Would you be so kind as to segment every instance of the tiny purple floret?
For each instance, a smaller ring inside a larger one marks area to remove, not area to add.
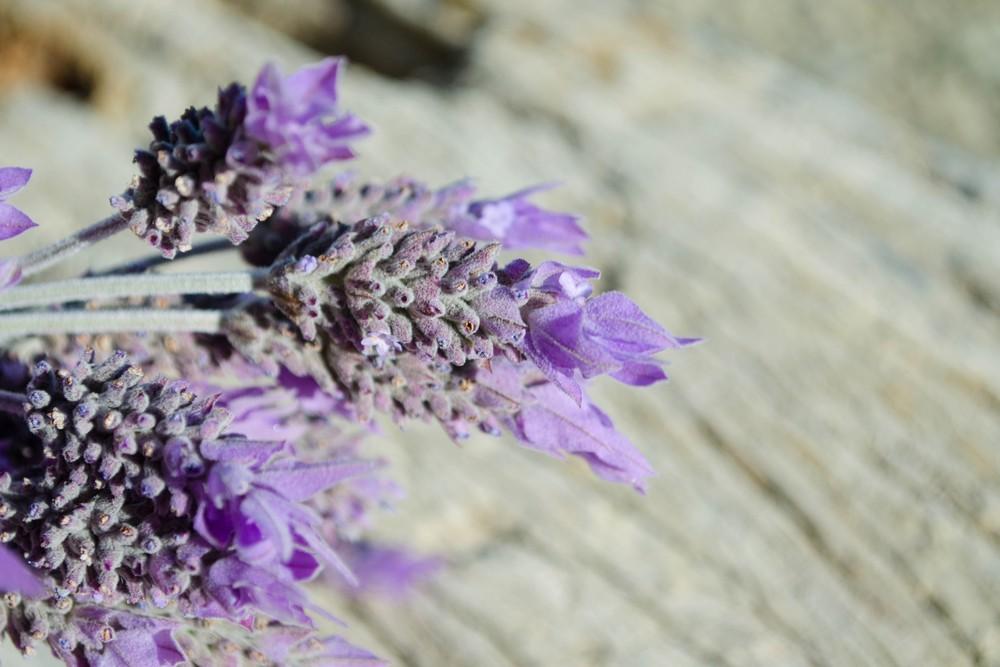
[[[457,216],[452,226],[459,233],[478,240],[499,240],[506,249],[535,248],[575,255],[583,254],[582,242],[589,238],[579,224],[577,215],[548,211],[529,201],[529,197],[538,192],[550,189],[553,185],[543,184],[521,190],[502,198],[477,200],[470,203],[465,215]]]
[[[32,219],[18,209],[4,202],[11,196],[23,188],[31,178],[32,170],[18,167],[1,167],[0,172],[0,241],[14,237],[37,225]]]

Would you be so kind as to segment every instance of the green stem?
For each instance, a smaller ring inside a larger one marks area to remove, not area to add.
[[[81,251],[86,248],[119,232],[128,228],[128,222],[118,214],[114,214],[68,237],[21,257],[18,261],[24,277],[33,275]]]
[[[114,309],[110,310],[83,310],[32,312],[8,314],[0,314],[0,340],[29,335],[162,332],[219,333],[225,313],[221,310],[176,309]]]
[[[251,292],[263,281],[263,274],[259,272],[229,272],[154,274],[92,277],[61,281],[54,281],[15,287],[0,293],[0,311],[27,307],[57,304],[95,299],[110,299],[126,297],[148,297],[170,295],[203,294],[234,294]]]

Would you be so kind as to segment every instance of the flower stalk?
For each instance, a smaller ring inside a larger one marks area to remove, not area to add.
[[[91,225],[68,237],[23,256],[18,261],[22,277],[29,277],[57,264],[87,248],[116,234],[128,228],[128,222],[119,214],[114,214]]]
[[[262,279],[259,272],[241,271],[237,272],[186,273],[174,274],[153,274],[92,277],[61,281],[53,281],[16,287],[0,293],[0,311],[97,299],[103,300],[130,297],[149,297],[175,295],[208,294],[234,294],[251,292],[259,285]]]
[[[13,313],[0,315],[0,341],[28,335],[43,335],[117,333],[162,333],[169,332],[216,333],[220,331],[225,311],[217,310],[174,309],[136,309],[80,310]]]

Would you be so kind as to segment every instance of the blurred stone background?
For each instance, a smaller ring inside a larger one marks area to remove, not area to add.
[[[289,68],[327,53],[350,55],[345,104],[377,127],[355,169],[378,178],[407,173],[439,185],[470,174],[485,192],[500,194],[532,182],[559,180],[565,187],[544,196],[547,206],[582,212],[594,236],[587,261],[605,270],[604,287],[625,290],[677,334],[705,336],[707,344],[672,358],[674,382],[640,393],[600,384],[597,397],[659,469],[646,497],[596,481],[581,464],[547,460],[506,442],[478,439],[456,449],[434,428],[388,429],[373,446],[391,459],[410,497],[379,526],[381,536],[446,556],[449,570],[404,604],[329,598],[329,609],[350,622],[346,636],[403,666],[1000,665],[1000,53],[1000,4],[984,0],[833,0],[544,0],[229,0],[0,0],[0,163],[33,166],[37,176],[15,202],[42,224],[11,251],[32,247],[107,214],[107,198],[129,182],[131,149],[144,143],[147,118],[210,102],[216,85],[253,75],[267,59]],[[126,237],[107,250],[82,256],[77,266],[108,266],[145,249]]]

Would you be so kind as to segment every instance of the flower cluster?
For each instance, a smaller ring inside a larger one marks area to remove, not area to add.
[[[310,463],[299,461],[287,440],[255,440],[240,432],[242,421],[220,406],[220,395],[199,399],[183,381],[148,380],[123,352],[97,363],[87,356],[72,370],[58,369],[45,360],[37,362],[25,390],[25,415],[18,440],[23,450],[4,452],[11,470],[0,475],[0,538],[38,572],[45,593],[30,602],[9,599],[9,628],[21,631],[13,637],[23,650],[44,639],[68,661],[77,652],[122,651],[115,625],[148,638],[152,626],[166,633],[156,644],[183,655],[172,639],[171,623],[162,620],[162,610],[174,609],[186,618],[220,619],[237,626],[255,623],[309,627],[308,602],[301,585],[326,565],[352,576],[323,536],[323,519],[305,502],[344,481],[369,474],[374,464],[353,457]],[[98,633],[99,647],[86,627],[94,623],[112,628]]]
[[[154,138],[147,150],[136,151],[134,160],[141,172],[122,196],[112,198],[112,203],[132,231],[169,258],[191,249],[196,231],[225,235],[235,244],[242,243],[257,224],[287,202],[295,185],[329,162],[354,157],[348,141],[367,134],[368,128],[352,115],[338,113],[336,84],[342,60],[330,58],[283,79],[272,65],[263,70],[250,94],[236,82],[221,90],[215,110],[190,108],[171,124],[161,115],[149,125]]]
[[[122,196],[112,198],[115,215],[24,257],[0,261],[0,591],[0,631],[27,655],[43,644],[71,667],[268,664],[337,667],[382,665],[377,657],[336,637],[318,638],[312,617],[325,613],[310,597],[307,584],[323,580],[353,597],[374,592],[398,595],[440,568],[440,560],[373,542],[365,535],[375,510],[398,502],[403,490],[381,474],[386,462],[365,457],[362,444],[381,413],[395,420],[436,420],[454,440],[509,433],[524,446],[557,457],[578,456],[601,478],[643,490],[654,470],[588,395],[588,382],[601,375],[637,388],[667,379],[657,354],[697,342],[672,335],[621,292],[596,293],[599,271],[550,260],[535,264],[503,253],[527,248],[579,256],[587,238],[576,215],[543,209],[532,198],[550,186],[533,186],[502,197],[483,197],[469,180],[434,189],[410,177],[375,183],[342,173],[317,184],[315,174],[327,164],[355,156],[350,143],[369,132],[364,122],[339,110],[337,83],[344,61],[330,58],[285,77],[269,64],[249,90],[235,83],[221,90],[215,108],[189,108],[177,121],[152,120],[153,143],[134,154],[139,173]],[[160,251],[157,257],[68,283],[13,286],[22,279],[126,228]],[[238,246],[248,267],[243,273],[156,275],[156,266],[194,252],[219,252],[219,244],[194,245],[199,232],[219,234]],[[35,225],[5,200],[28,182],[30,170],[3,167],[0,171],[0,242]]]

